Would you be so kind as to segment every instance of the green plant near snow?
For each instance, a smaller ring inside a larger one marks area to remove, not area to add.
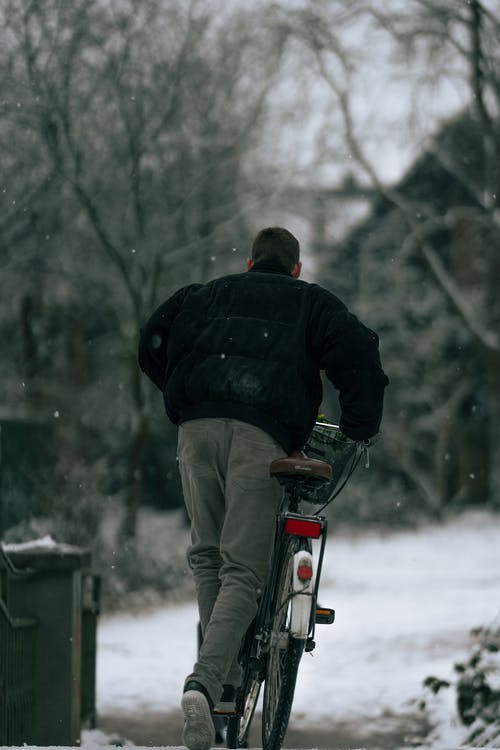
[[[457,676],[453,684],[456,694],[456,704],[458,715],[467,732],[464,744],[476,747],[489,747],[500,748],[500,626],[495,626],[476,628],[471,633],[475,641],[467,659],[454,665],[454,670]],[[452,683],[430,675],[424,682],[424,686],[436,694],[442,689],[449,687]]]

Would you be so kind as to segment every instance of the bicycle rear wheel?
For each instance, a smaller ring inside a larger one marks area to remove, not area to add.
[[[227,726],[226,737],[226,744],[227,748],[248,748],[248,738],[251,724],[259,695],[262,681],[256,675],[245,681],[244,693],[237,705],[239,710],[238,715],[229,717]]]
[[[263,701],[262,736],[263,750],[280,750],[287,730],[295,688],[298,669],[305,644],[305,640],[294,638],[290,633],[290,617],[293,588],[293,569],[294,553],[302,549],[310,549],[310,544],[302,539],[291,537],[286,541],[281,560],[274,600],[269,652],[267,660]]]

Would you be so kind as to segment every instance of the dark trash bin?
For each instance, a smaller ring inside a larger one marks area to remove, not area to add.
[[[15,570],[0,546],[0,745],[15,745],[32,744],[35,740],[36,686],[36,646],[37,624],[34,618],[18,618],[11,615],[9,608],[9,585],[12,578],[25,578],[25,575]]]
[[[37,622],[35,743],[39,745],[79,745],[82,714],[82,624],[83,618],[82,583],[84,572],[89,570],[91,559],[89,551],[72,546],[49,541],[23,545],[5,545],[4,549],[16,569],[30,571],[31,575],[23,580],[13,579],[10,584],[9,600],[11,613],[17,617],[35,618]]]

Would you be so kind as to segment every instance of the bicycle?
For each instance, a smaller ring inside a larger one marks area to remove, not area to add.
[[[280,750],[288,726],[299,665],[303,653],[315,649],[315,626],[320,623],[333,624],[335,617],[334,609],[318,607],[318,593],[326,541],[327,519],[320,514],[344,487],[364,454],[368,466],[368,443],[355,443],[341,433],[338,425],[327,422],[317,422],[305,450],[320,458],[312,458],[302,451],[272,462],[269,472],[284,486],[283,499],[276,521],[273,549],[267,582],[261,597],[257,614],[244,639],[239,656],[243,674],[242,683],[237,692],[235,713],[228,717],[226,739],[227,748],[248,748],[248,736],[262,684],[264,688],[262,712],[262,750]],[[322,505],[315,513],[303,513],[302,502]],[[319,552],[313,557],[313,539],[319,544]]]

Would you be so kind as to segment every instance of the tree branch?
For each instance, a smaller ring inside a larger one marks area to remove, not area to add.
[[[414,217],[411,207],[398,192],[385,186],[379,178],[376,171],[364,153],[356,136],[350,110],[348,94],[331,79],[318,52],[321,72],[338,99],[343,117],[346,139],[352,154],[358,163],[362,167],[381,194],[401,211],[403,217],[410,228],[410,233],[404,243],[411,243],[418,250],[425,261],[433,277],[473,336],[486,350],[497,353],[500,349],[500,340],[497,334],[490,331],[484,331],[462,298],[459,290],[451,276],[446,270],[435,252],[427,242],[427,235],[444,225],[448,228],[453,216],[451,212],[445,217],[429,217],[424,225]]]
[[[403,244],[403,249],[406,250],[410,247],[417,249],[425,260],[439,286],[472,335],[486,351],[496,353],[500,352],[500,338],[497,333],[484,329],[464,300],[463,294],[443,265],[438,255],[425,239],[438,229],[443,227],[447,229],[456,221],[456,214],[450,210],[444,217],[433,217],[418,226],[418,229],[407,236]]]

